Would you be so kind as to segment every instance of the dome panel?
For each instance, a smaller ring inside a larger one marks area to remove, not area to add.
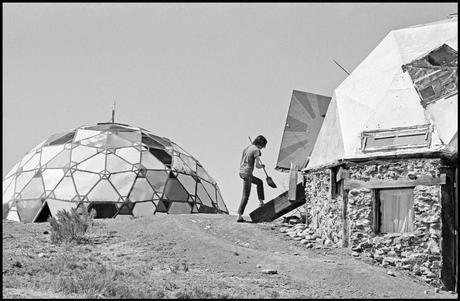
[[[180,182],[184,187],[190,195],[195,195],[196,191],[196,179],[189,175],[179,174],[177,177]]]
[[[55,146],[46,146],[42,148],[41,155],[41,159],[40,163],[42,166],[46,164],[59,153],[64,150],[64,145],[57,145]]]
[[[217,189],[217,199],[218,209],[228,213],[228,210],[224,202],[221,194],[219,189]]]
[[[67,149],[68,150],[65,150],[60,153],[48,162],[46,165],[47,168],[60,168],[69,167],[70,165],[70,157],[71,151]]]
[[[100,178],[99,174],[91,173],[89,172],[79,171],[78,170],[74,172],[73,176],[75,183],[76,188],[78,193],[81,195],[86,195],[95,185],[100,179]]]
[[[45,187],[45,190],[53,190],[59,182],[64,176],[64,171],[61,169],[45,169],[42,173],[42,175]]]
[[[187,192],[183,186],[182,186],[177,178],[169,178],[165,186],[164,193],[163,197],[169,200],[176,201],[181,201],[185,202],[188,200],[189,196]]]
[[[79,163],[93,156],[97,153],[97,148],[83,145],[77,145],[73,150],[72,148],[71,157],[71,161],[74,162]]]
[[[103,133],[100,131],[91,130],[83,129],[78,129],[74,138],[74,142],[77,142],[82,140],[85,139],[96,136],[97,135]]]
[[[154,212],[162,212],[166,213],[168,209],[169,204],[166,203],[161,200],[157,200],[152,202],[156,205],[156,211]]]
[[[142,143],[149,147],[163,149],[166,147],[164,145],[158,142],[152,138],[145,134],[143,134],[142,137]]]
[[[40,198],[44,193],[44,189],[42,179],[41,177],[34,177],[29,183],[23,190],[21,193],[21,198],[24,199]]]
[[[28,223],[32,222],[37,213],[39,212],[42,205],[42,201],[40,199],[36,199],[34,200],[17,200],[16,202],[16,206],[20,221],[24,223]]]
[[[3,188],[3,193],[5,193],[5,192],[9,187],[13,182],[14,184],[15,177],[9,177],[4,180],[2,184]]]
[[[77,169],[91,172],[98,173],[104,170],[105,170],[105,161],[106,157],[104,153],[99,153],[93,157],[89,158],[89,159],[84,161],[77,165]]]
[[[169,173],[163,170],[148,170],[145,177],[157,193],[162,194],[167,180],[169,176]]]
[[[126,140],[112,133],[108,133],[107,140],[107,145],[114,148],[118,148],[123,147],[132,146],[133,142]]]
[[[197,175],[201,178],[209,182],[214,183],[216,182],[209,176],[209,175],[201,165],[197,165]]]
[[[35,174],[35,171],[29,171],[27,172],[23,172],[18,174],[16,181],[16,187],[15,192],[20,192],[25,186],[31,180]]]
[[[77,193],[72,179],[71,177],[64,177],[63,179],[57,186],[54,190],[54,194],[56,198],[64,200],[71,200],[75,197]]]
[[[110,183],[109,181],[105,179],[101,179],[92,190],[88,193],[87,197],[92,201],[90,202],[119,202],[121,201],[121,197]]]
[[[112,174],[110,175],[109,179],[112,184],[116,189],[121,196],[124,197],[128,196],[130,190],[133,185],[137,175],[133,172],[129,171],[131,172],[127,172]]]
[[[141,141],[141,136],[140,132],[134,131],[116,131],[115,133],[119,136],[124,139],[132,142],[133,143]]]
[[[21,161],[20,166],[22,168],[35,154],[35,152],[30,152],[26,154]]]
[[[15,188],[14,181],[13,181],[6,190],[3,194],[2,204],[3,203],[4,204],[10,203],[13,199],[14,194],[15,190]]]
[[[191,174],[196,173],[177,155],[173,155],[172,160],[172,166],[171,166],[173,170],[181,172],[188,174]]]
[[[104,146],[107,145],[107,135],[106,133],[102,133],[93,137],[81,140],[80,143],[83,145],[95,147],[97,147],[99,148]]]
[[[141,201],[152,200],[154,196],[154,191],[145,178],[138,178],[135,183],[131,192],[129,196],[129,199],[133,202],[137,202]]]
[[[152,154],[165,165],[170,166],[172,162],[172,158],[171,155],[164,150],[161,149],[149,148],[149,152]]]
[[[135,164],[140,163],[140,153],[136,148],[132,147],[127,147],[125,148],[120,148],[115,151],[116,154],[123,159],[132,164]]]
[[[216,198],[217,198],[216,194],[216,190],[214,186],[211,184],[205,181],[201,181],[201,182],[205,188],[209,196],[215,205],[217,202]]]
[[[163,163],[161,162],[155,157],[150,153],[147,151],[143,151],[141,155],[142,159],[141,160],[142,165],[143,165],[148,169],[165,169],[165,167]]]
[[[4,216],[6,213],[6,219],[14,221],[20,222],[20,220],[19,216],[17,212],[17,208],[15,207],[13,207],[7,212],[4,211]]]
[[[186,202],[171,202],[168,212],[170,214],[187,214],[191,213],[192,209],[192,207],[190,203]]]
[[[152,201],[147,201],[149,202],[136,202],[132,211],[132,214],[137,217],[146,216],[152,216],[154,213],[156,209],[156,207]]]
[[[52,139],[47,140],[50,141],[45,144],[49,145],[58,145],[72,142],[73,139],[75,135],[75,131],[71,131],[73,132],[67,133],[58,138],[51,140]]]
[[[200,199],[203,205],[210,206],[208,207],[213,207],[212,201],[210,197],[208,195],[206,191],[201,183],[197,183],[197,195]]]
[[[41,156],[40,152],[36,153],[35,153],[33,157],[22,167],[22,170],[25,171],[31,170],[37,168],[40,162],[40,156]]]
[[[111,173],[115,173],[119,172],[130,171],[132,170],[133,166],[114,154],[110,154],[108,155],[107,156],[107,163],[106,170]]]

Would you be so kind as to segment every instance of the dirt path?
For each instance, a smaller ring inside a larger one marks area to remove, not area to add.
[[[236,223],[233,216],[199,214],[195,215],[160,215],[149,218],[132,219],[127,217],[121,219],[98,221],[99,228],[92,237],[94,243],[90,246],[77,246],[72,249],[51,245],[43,230],[49,228],[48,224],[33,225],[3,224],[3,264],[4,274],[3,297],[18,297],[20,287],[15,287],[9,276],[20,279],[11,263],[16,260],[23,261],[24,269],[46,259],[50,262],[53,257],[66,252],[73,252],[81,266],[91,259],[127,274],[125,281],[130,281],[141,288],[151,284],[164,288],[164,297],[177,297],[179,293],[192,295],[193,290],[208,292],[210,296],[255,298],[454,298],[458,295],[442,291],[435,293],[432,287],[397,271],[394,276],[388,275],[386,269],[374,266],[353,258],[346,249],[308,249],[281,234],[274,223],[253,224],[249,223]],[[19,253],[18,247],[34,240],[43,245],[38,250],[31,250],[32,260],[26,258],[31,254]],[[42,282],[36,280],[37,298],[46,298]],[[49,258],[37,257],[37,253],[50,254]],[[268,269],[275,270],[275,274],[263,273]],[[29,290],[22,298],[31,298]],[[32,277],[40,277],[38,272]]]

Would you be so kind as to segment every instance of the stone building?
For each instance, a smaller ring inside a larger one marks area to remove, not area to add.
[[[391,31],[381,42],[335,90],[308,162],[303,171],[306,199],[307,224],[325,244],[346,247],[372,259],[374,263],[409,271],[429,283],[451,290],[458,290],[458,205],[457,190],[458,138],[457,111],[458,89],[457,64],[457,16],[436,22]]]

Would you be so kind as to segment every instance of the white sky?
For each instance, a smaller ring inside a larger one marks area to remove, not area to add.
[[[268,172],[278,185],[278,190],[265,186],[267,202],[288,188],[286,175],[274,170],[278,154],[291,95],[293,89],[330,96],[346,75],[331,59],[337,60],[347,71],[352,71],[391,30],[438,20],[458,11],[458,3],[367,3],[361,4],[339,3],[223,3],[159,4],[155,3],[105,4],[20,4],[3,4],[3,176],[33,147],[53,134],[86,125],[109,121],[114,99],[117,107],[115,121],[144,128],[174,141],[198,159],[213,178],[217,181],[230,212],[236,212],[241,198],[242,180],[237,176],[242,149],[249,144],[248,138],[263,134],[269,141],[262,157]],[[258,205],[255,186],[244,215],[248,214]],[[264,171],[256,170],[255,175],[265,179]]]

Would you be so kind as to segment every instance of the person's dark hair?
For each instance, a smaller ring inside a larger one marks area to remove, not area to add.
[[[265,147],[267,143],[267,140],[264,136],[260,135],[256,137],[253,142],[253,146],[254,145],[262,147]]]

